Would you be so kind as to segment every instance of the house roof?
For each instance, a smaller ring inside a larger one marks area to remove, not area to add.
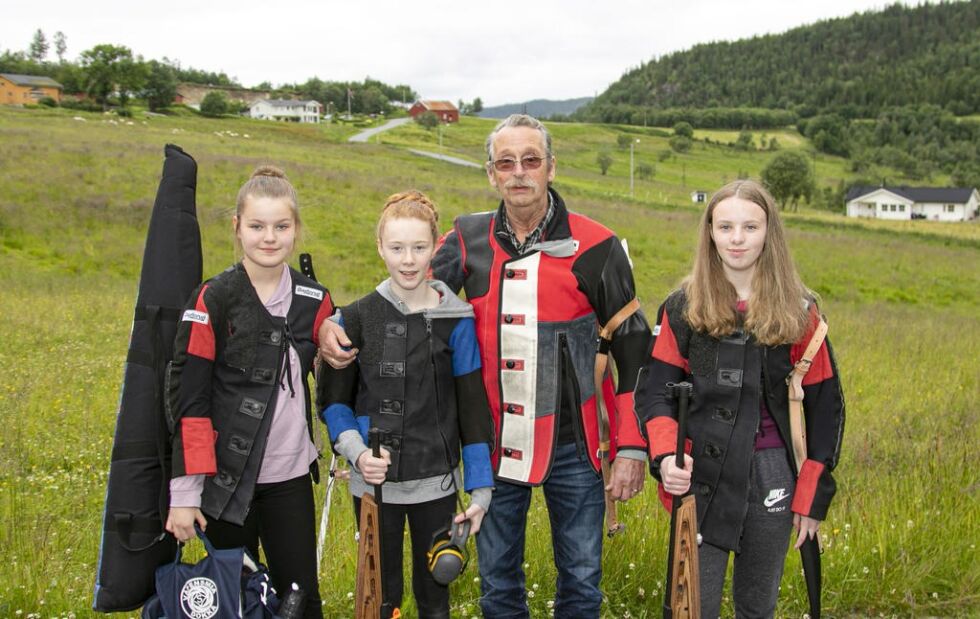
[[[962,204],[968,202],[975,189],[971,188],[912,187],[904,186],[854,186],[848,191],[845,201],[849,202],[878,190],[883,189],[917,203],[955,203]]]
[[[0,76],[19,86],[42,87],[54,87],[60,89],[64,88],[61,84],[49,77],[6,73],[2,73]]]
[[[256,104],[261,103],[266,103],[273,107],[282,108],[304,107],[311,103],[319,105],[318,101],[312,100],[307,100],[303,101],[295,100],[273,99],[269,99],[267,100],[260,100],[255,102]]]
[[[452,103],[447,101],[421,100],[419,103],[424,106],[427,110],[435,112],[442,111],[449,111],[453,112],[458,111],[457,107]]]

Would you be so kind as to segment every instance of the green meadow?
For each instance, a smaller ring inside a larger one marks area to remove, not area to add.
[[[282,165],[299,190],[304,227],[303,251],[312,252],[317,272],[341,304],[368,292],[386,274],[374,248],[373,227],[386,195],[412,187],[427,192],[439,205],[445,227],[457,213],[494,208],[497,201],[482,172],[410,154],[409,147],[480,161],[491,121],[467,118],[441,133],[409,125],[357,146],[345,143],[355,129],[329,125],[314,127],[236,119],[208,120],[188,115],[124,118],[62,110],[0,108],[0,418],[0,617],[90,617],[112,436],[146,227],[158,183],[164,143],[177,143],[199,161],[198,212],[203,237],[206,277],[234,261],[230,218],[237,189],[258,163]],[[980,311],[980,224],[858,222],[805,208],[786,217],[789,240],[805,283],[820,294],[841,372],[848,412],[836,500],[823,528],[824,614],[834,617],[980,616],[980,453]],[[628,240],[640,297],[649,315],[689,269],[699,212],[691,203],[691,190],[712,190],[741,174],[757,176],[772,152],[740,152],[723,145],[736,135],[699,135],[690,153],[657,159],[669,146],[663,129],[556,123],[552,125],[559,170],[555,185],[573,209],[600,220]],[[643,494],[620,508],[628,531],[604,546],[605,617],[660,617],[669,520],[649,482]],[[355,561],[354,523],[345,486],[334,493],[321,582],[325,617],[352,617]],[[528,594],[533,616],[548,617],[555,592],[547,517],[538,495],[532,508],[526,563]],[[807,607],[798,556],[790,552],[782,585],[778,616],[802,617]],[[478,616],[479,587],[475,560],[453,588],[453,617]],[[615,138],[624,131],[636,136],[635,159],[655,166],[653,178],[635,180],[633,198],[629,192],[629,150],[618,150]],[[815,162],[820,184],[832,186],[845,176],[845,161],[821,155]],[[784,149],[806,146],[794,132],[769,131]],[[594,161],[599,150],[610,150],[615,162],[604,177]],[[406,591],[405,616],[415,615]]]

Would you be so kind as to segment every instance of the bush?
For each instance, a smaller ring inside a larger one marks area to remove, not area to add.
[[[228,102],[224,93],[219,91],[212,91],[205,95],[201,103],[200,110],[203,115],[209,117],[219,117],[227,113],[228,109]]]
[[[691,139],[693,139],[694,135],[693,130],[693,126],[689,122],[685,121],[680,121],[675,124],[673,128],[674,135],[681,136]]]
[[[745,151],[754,150],[754,146],[752,133],[744,129],[739,134],[733,146],[736,150]]]
[[[102,112],[102,106],[90,100],[83,100],[71,98],[67,98],[61,101],[61,108],[81,111],[94,112]]]
[[[58,107],[58,102],[53,98],[49,96],[45,96],[38,101],[39,105],[52,108]]]
[[[601,152],[597,155],[596,162],[599,166],[602,175],[606,175],[607,172],[613,162],[613,158],[610,153],[606,152]]]
[[[118,116],[128,118],[132,118],[133,116],[132,110],[128,108],[119,108],[115,110],[115,111]]]
[[[414,119],[421,126],[429,130],[431,130],[439,125],[439,121],[438,117],[433,111],[425,111]]]
[[[631,135],[625,134],[619,134],[617,137],[617,145],[620,150],[626,150],[630,145],[633,139]]]
[[[639,178],[645,180],[649,179],[653,177],[655,173],[655,169],[653,165],[645,162],[640,162],[636,167],[636,172]]]
[[[690,138],[680,135],[676,135],[671,137],[669,141],[671,148],[678,153],[686,153],[692,148],[692,141]]]

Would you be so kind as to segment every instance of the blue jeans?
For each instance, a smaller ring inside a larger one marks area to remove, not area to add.
[[[554,612],[555,618],[599,618],[602,597],[600,590],[604,506],[604,494],[602,480],[585,457],[580,458],[575,442],[558,446],[550,475],[543,486],[551,526],[553,554],[558,574]],[[531,500],[532,488],[498,480],[489,511],[484,520],[477,541],[482,594],[480,604],[484,617],[494,619],[527,618],[529,613],[525,595],[525,574],[523,568],[527,514]]]

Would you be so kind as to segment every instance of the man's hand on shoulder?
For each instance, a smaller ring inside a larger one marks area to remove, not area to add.
[[[347,336],[345,330],[339,325],[331,320],[323,320],[319,330],[319,356],[335,369],[342,369],[348,366],[355,360],[358,350],[352,347],[352,343]]]

